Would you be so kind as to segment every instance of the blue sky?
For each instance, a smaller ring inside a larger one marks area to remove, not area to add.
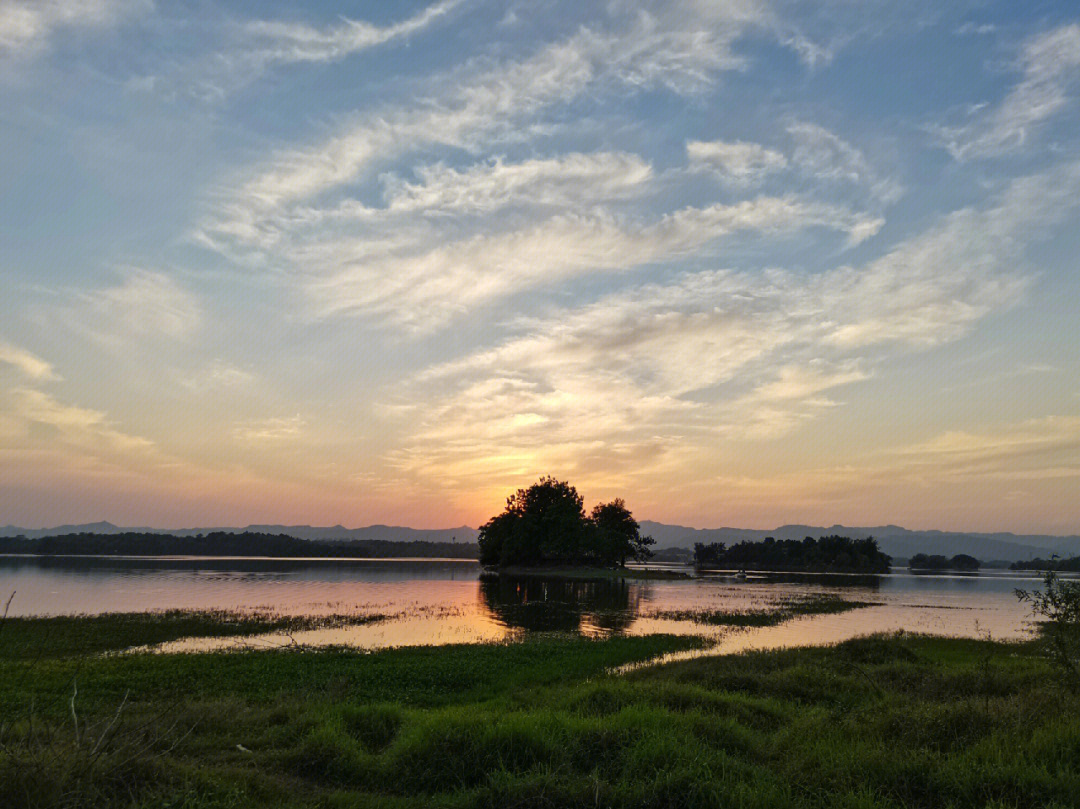
[[[103,518],[124,524],[203,525],[255,522],[477,524],[499,507],[506,492],[548,473],[574,481],[590,501],[623,495],[638,516],[703,526],[835,523],[1075,533],[1080,515],[1080,345],[1075,307],[1080,291],[1080,13],[1068,2],[609,2],[259,3],[15,2],[0,5],[0,453],[0,521],[36,526]]]

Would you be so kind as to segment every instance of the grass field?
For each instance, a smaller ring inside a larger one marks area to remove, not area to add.
[[[1037,645],[905,636],[873,637],[833,647],[699,658],[614,676],[613,667],[701,644],[698,639],[657,636],[596,641],[550,635],[515,644],[412,648],[366,653],[346,650],[239,652],[193,655],[53,655],[30,658],[10,644],[6,626],[0,636],[0,807],[271,807],[1074,807],[1080,794],[1080,695],[1068,688]],[[33,618],[18,629],[24,642],[36,632]],[[115,644],[128,636],[111,628]]]

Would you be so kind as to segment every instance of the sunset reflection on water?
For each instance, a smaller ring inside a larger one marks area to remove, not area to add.
[[[344,646],[369,649],[397,646],[512,641],[543,631],[596,637],[661,633],[702,635],[715,642],[717,651],[827,643],[874,632],[901,630],[934,634],[1018,638],[1030,631],[1029,615],[1012,590],[1037,584],[1034,575],[992,570],[977,576],[914,576],[905,571],[881,576],[756,575],[744,581],[720,572],[689,580],[588,579],[537,575],[482,577],[477,563],[458,560],[323,560],[160,558],[52,558],[0,557],[0,593],[17,592],[11,608],[12,615],[96,613],[177,609],[215,609],[311,616],[387,616],[374,622],[237,638],[182,639],[159,647],[162,652],[291,646]],[[660,613],[682,612],[771,610],[783,601],[824,594],[875,604],[843,613],[793,618],[777,626],[737,629],[659,617]]]

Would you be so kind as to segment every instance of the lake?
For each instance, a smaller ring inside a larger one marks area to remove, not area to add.
[[[1017,600],[1014,589],[1039,587],[1041,577],[1035,573],[992,570],[973,575],[912,573],[898,569],[884,575],[753,574],[743,581],[726,572],[705,572],[689,580],[594,580],[545,576],[508,576],[481,578],[479,564],[465,560],[399,559],[393,560],[152,557],[0,557],[0,599],[13,595],[9,615],[18,616],[187,609],[266,610],[291,615],[384,615],[387,619],[361,625],[305,630],[288,637],[272,634],[243,638],[187,639],[164,645],[163,650],[203,650],[240,647],[270,647],[297,642],[309,645],[344,645],[371,649],[391,646],[515,640],[534,632],[564,632],[595,636],[660,633],[707,635],[718,643],[714,651],[829,643],[872,632],[901,630],[946,635],[1015,639],[1029,634],[1033,625],[1028,607]],[[797,617],[773,627],[733,629],[659,617],[660,612],[769,609],[788,599],[827,594],[874,604],[838,614]]]

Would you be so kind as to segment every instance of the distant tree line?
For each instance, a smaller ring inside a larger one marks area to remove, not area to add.
[[[689,548],[683,547],[674,547],[658,550],[653,552],[650,558],[651,562],[664,563],[689,564],[693,557],[693,553]]]
[[[1054,558],[1049,560],[1039,558],[1027,561],[1019,561],[1012,563],[1009,567],[1013,570],[1039,570],[1048,571],[1053,570],[1071,572],[1080,572],[1080,556],[1063,559]]]
[[[568,483],[547,477],[525,489],[520,489],[508,498],[504,510],[480,527],[478,540],[481,564],[497,566],[590,565],[607,566],[624,565],[628,559],[646,559],[650,554],[649,547],[654,540],[640,535],[639,525],[621,498],[597,505],[586,515],[582,496]]]
[[[958,554],[950,558],[942,555],[928,555],[921,552],[911,557],[909,561],[909,570],[940,570],[973,571],[979,570],[981,564],[979,560],[967,554]]]
[[[724,543],[694,544],[694,560],[696,566],[735,569],[782,571],[883,573],[889,570],[892,558],[880,551],[876,540],[872,538],[854,540],[850,538],[835,535],[818,538],[807,537],[803,540],[779,540],[769,537],[761,541],[743,541],[729,547]]]
[[[478,546],[474,543],[367,540],[305,540],[290,536],[250,532],[239,533],[217,532],[187,536],[153,533],[127,532],[114,534],[79,533],[29,539],[22,536],[0,538],[0,553],[50,555],[151,555],[306,557],[329,558],[361,557],[376,558],[409,557],[478,559]]]

